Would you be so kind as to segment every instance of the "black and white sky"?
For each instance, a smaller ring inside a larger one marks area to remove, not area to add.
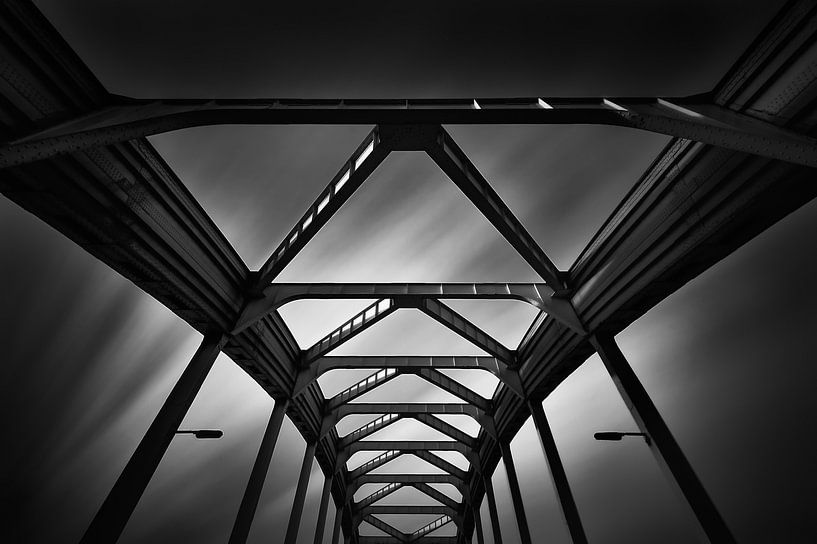
[[[137,97],[426,97],[684,95],[709,91],[783,4],[769,0],[507,2],[275,2],[36,0],[36,4],[110,92]],[[4,513],[29,543],[77,541],[198,344],[201,337],[167,309],[35,217],[3,198],[0,202],[0,392],[7,421],[3,463]],[[803,207],[671,296],[619,335],[617,339],[741,543],[817,541],[815,445],[808,435],[817,406],[813,391],[817,256],[810,246],[817,228],[817,204]],[[285,281],[535,281],[537,276],[424,154],[393,154],[278,279]],[[448,126],[450,133],[560,268],[566,269],[669,138],[610,126]],[[149,138],[253,270],[262,263],[370,130],[370,126],[222,127],[178,131]],[[594,442],[593,431],[636,429],[597,357],[591,358],[544,401],[591,543],[687,543],[697,539],[692,515],[672,492],[642,442]],[[120,542],[225,542],[273,402],[254,382],[222,354],[183,424],[225,430],[220,442],[175,438]],[[478,350],[410,310],[404,310],[340,349],[342,354],[477,354]],[[277,542],[285,529],[305,442],[288,420],[284,425],[250,538],[252,543]],[[535,542],[569,542],[530,421],[512,443]],[[281,313],[305,348],[368,301],[290,303]],[[515,348],[534,316],[522,303],[451,303],[509,347]],[[437,401],[449,396],[406,376],[366,400]],[[503,466],[494,474],[505,541],[515,543],[516,532]],[[314,465],[300,543],[310,542],[323,475]],[[328,374],[320,383],[328,396],[369,373]],[[372,438],[431,435],[417,425],[400,424]],[[456,377],[488,395],[496,382],[466,373]],[[423,524],[394,518],[387,520],[407,531]]]

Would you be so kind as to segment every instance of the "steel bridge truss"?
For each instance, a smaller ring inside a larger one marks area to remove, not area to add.
[[[58,229],[174,311],[205,336],[202,343],[84,535],[82,543],[116,542],[217,355],[223,350],[276,400],[236,517],[229,544],[245,543],[284,416],[289,416],[308,442],[284,542],[296,542],[312,463],[317,458],[325,477],[314,541],[321,543],[330,497],[338,510],[331,540],[364,544],[386,542],[457,543],[484,540],[480,503],[487,499],[490,518],[483,526],[502,542],[491,474],[501,458],[507,471],[521,541],[532,542],[509,442],[526,419],[532,417],[573,543],[588,541],[542,405],[543,399],[591,354],[598,353],[670,483],[687,502],[710,542],[735,542],[732,533],[613,338],[671,292],[816,195],[812,168],[817,165],[817,82],[810,66],[817,61],[815,11],[809,2],[790,2],[712,92],[689,97],[473,98],[458,100],[141,100],[109,94],[29,2],[14,0],[0,6],[0,22],[16,46],[3,45],[7,65],[1,75],[3,144],[0,148],[0,191]],[[274,280],[392,152],[424,151],[543,280],[537,283],[298,284]],[[673,137],[568,271],[559,270],[444,128],[444,124],[514,124],[606,124],[656,132]],[[300,124],[375,125],[257,272],[248,270],[227,241],[144,137],[187,127],[223,124]],[[418,310],[485,351],[486,357],[332,357],[333,350],[403,307]],[[276,310],[299,299],[372,299],[376,301],[310,347],[300,348]],[[508,348],[442,302],[448,299],[517,300],[534,306],[540,313],[518,347]],[[412,374],[459,398],[462,403],[361,403],[354,400],[403,374]],[[402,419],[414,419],[448,437],[437,441],[373,441],[370,436]],[[500,381],[496,393],[486,399],[440,371],[448,368],[488,371]],[[371,369],[371,376],[326,399],[316,380],[334,369]],[[441,470],[440,474],[379,474],[375,470],[404,455],[414,455]],[[386,514],[434,514],[434,521],[408,534],[377,517]],[[384,505],[381,500],[404,487],[412,487],[437,503],[429,506]],[[374,420],[341,437],[336,426],[345,416],[371,415]],[[473,437],[438,416],[467,415],[480,426]],[[382,452],[352,469],[348,459],[359,451]],[[458,467],[438,452],[459,452],[468,462],[467,468]],[[363,521],[389,536],[360,536]],[[456,500],[433,486],[448,483],[462,496]],[[381,486],[356,502],[354,497],[363,485]],[[439,528],[455,526],[456,536],[434,536]]]

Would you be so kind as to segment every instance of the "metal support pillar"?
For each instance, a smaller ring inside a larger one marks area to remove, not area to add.
[[[258,503],[263,489],[264,482],[277,440],[285,413],[289,404],[289,399],[276,401],[267,426],[241,502],[228,544],[244,544],[247,539]]]
[[[573,544],[587,544],[587,538],[582,525],[577,506],[574,500],[560,456],[550,427],[544,412],[541,402],[528,400],[528,405],[549,469],[550,476],[560,504],[561,510],[571,536]]]
[[[331,489],[333,480],[333,476],[331,473],[325,476],[325,481],[322,491],[315,533],[314,544],[321,544],[323,540],[323,536],[329,501],[331,494]]]
[[[510,444],[505,442],[500,442],[500,448],[507,475],[515,514],[522,544],[532,544],[530,533],[524,509],[524,505],[512,454]]]
[[[307,444],[296,490],[286,535],[284,540],[285,544],[296,544],[298,536],[298,532],[306,495],[308,485],[316,448],[317,442],[311,442]]]
[[[711,542],[721,544],[737,542],[677,443],[660,414],[612,337],[597,335],[590,338],[591,343],[595,347],[640,430],[650,437],[650,447],[659,464],[673,486],[690,505],[702,528]]]
[[[483,473],[483,479],[485,490],[485,495],[488,501],[489,513],[491,522],[494,544],[502,544],[502,539],[500,526],[497,507],[493,488],[490,476]]]
[[[206,335],[201,344],[169,395],[91,523],[80,542],[82,544],[112,543],[117,541],[121,534],[182,421],[219,353],[226,337],[222,334]]]
[[[339,544],[340,535],[341,531],[342,513],[341,508],[337,508],[335,517],[332,537],[331,544]]]
[[[481,515],[479,505],[473,505],[472,509],[474,518],[474,522],[475,530],[477,537],[477,544],[485,544],[484,534],[482,526]]]

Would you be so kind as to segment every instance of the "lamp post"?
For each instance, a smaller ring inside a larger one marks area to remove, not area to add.
[[[219,430],[207,429],[200,430],[177,430],[174,434],[192,434],[197,439],[220,439],[223,435],[223,431]]]
[[[651,443],[650,437],[646,433],[636,432],[598,432],[594,434],[594,439],[601,441],[621,441],[624,436],[640,436],[644,438],[645,441],[649,446]]]

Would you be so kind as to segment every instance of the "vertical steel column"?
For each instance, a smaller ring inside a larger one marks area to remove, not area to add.
[[[500,444],[500,448],[507,475],[515,514],[522,544],[532,544],[531,538],[524,508],[524,504],[522,498],[511,450],[510,444],[503,441]]]
[[[325,477],[325,482],[322,491],[321,499],[315,533],[314,544],[321,544],[323,540],[323,536],[326,518],[333,479],[333,475],[331,474]]]
[[[306,493],[315,453],[317,442],[311,442],[307,444],[297,486],[296,492],[285,538],[285,544],[296,544],[299,528],[300,521],[304,505]]]
[[[590,337],[591,344],[595,347],[640,430],[650,437],[650,448],[673,486],[686,500],[695,514],[702,528],[712,543],[735,543],[734,537],[677,443],[660,414],[612,337],[599,335]]]
[[[475,530],[477,535],[477,544],[485,544],[480,511],[479,505],[473,505],[472,508],[474,519]]]
[[[341,508],[337,508],[335,518],[332,537],[331,544],[339,544],[339,542],[342,518],[342,512]]]
[[[494,540],[494,544],[502,544],[502,538],[496,502],[492,483],[489,475],[486,475],[483,471],[483,479],[485,490],[485,494],[488,501],[489,512]]]
[[[289,399],[284,399],[275,403],[267,426],[240,505],[228,544],[244,544],[247,539],[258,503],[263,489],[264,482],[277,440],[285,413],[289,403]]]
[[[226,340],[224,334],[206,335],[201,344],[148,429],[82,538],[81,544],[113,543],[117,541],[160,462],[172,439],[194,399]]]
[[[581,521],[555,441],[541,402],[529,400],[528,405],[549,469],[550,476],[559,501],[563,516],[574,544],[587,544],[587,539]]]

